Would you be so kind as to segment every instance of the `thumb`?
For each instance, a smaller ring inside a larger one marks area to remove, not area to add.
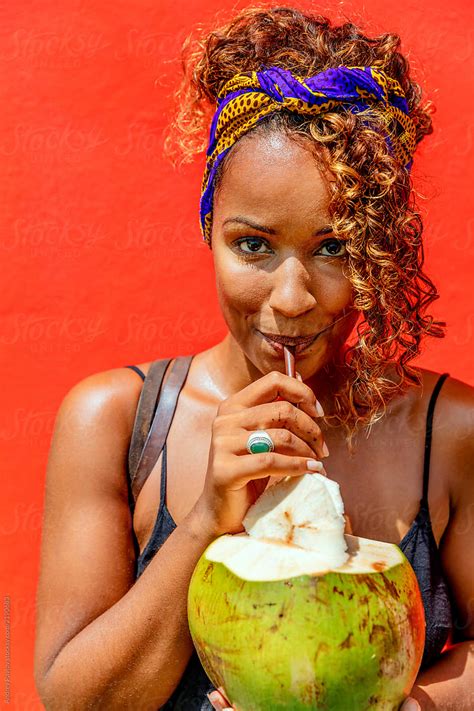
[[[212,706],[215,711],[234,711],[223,694],[221,694],[219,690],[214,690],[207,695],[207,696]]]
[[[218,693],[216,692],[211,692],[210,694],[206,694],[211,704],[212,708],[216,711],[221,711],[224,707]]]

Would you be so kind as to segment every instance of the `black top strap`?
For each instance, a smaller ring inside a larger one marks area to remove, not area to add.
[[[427,506],[428,502],[428,487],[431,449],[433,417],[436,401],[441,388],[449,373],[443,373],[438,379],[431,395],[430,400],[428,405],[426,427],[424,459],[423,478],[423,491],[422,500]]]
[[[146,377],[142,370],[136,366],[134,365],[127,365],[123,367],[129,368],[135,371],[142,379],[144,381]]]

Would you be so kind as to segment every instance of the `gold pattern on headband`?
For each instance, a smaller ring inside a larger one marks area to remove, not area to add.
[[[218,95],[218,106],[212,124],[206,165],[201,186],[201,227],[204,239],[210,244],[212,221],[213,182],[217,168],[227,152],[236,142],[266,116],[284,109],[303,115],[314,116],[335,109],[343,104],[354,112],[375,111],[384,123],[389,148],[398,161],[409,169],[416,146],[416,127],[408,112],[408,108],[403,90],[399,82],[387,75],[383,70],[373,67],[342,66],[326,70],[306,79],[287,70],[277,67],[237,74],[225,83]]]

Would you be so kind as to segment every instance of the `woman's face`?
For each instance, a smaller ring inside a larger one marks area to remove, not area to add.
[[[318,335],[314,342],[297,354],[297,368],[305,380],[318,371],[339,353],[357,321],[358,314],[352,307],[352,285],[344,274],[346,262],[345,243],[332,237],[328,211],[329,195],[327,183],[310,151],[280,133],[246,137],[235,148],[235,153],[227,166],[214,201],[212,243],[219,303],[229,331],[246,356],[261,373],[282,369],[283,358],[260,333],[294,336]]]

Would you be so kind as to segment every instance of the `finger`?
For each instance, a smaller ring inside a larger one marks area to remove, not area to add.
[[[230,707],[230,702],[226,699],[225,695],[218,690],[213,690],[210,694],[206,694],[210,702],[214,709],[218,711],[235,711],[231,705]]]
[[[324,417],[325,413],[321,403],[317,398],[317,395],[316,398],[315,406],[316,406],[317,417]],[[296,375],[297,379],[301,382],[304,382],[302,377],[300,373],[296,370]]]
[[[226,489],[231,491],[240,489],[249,482],[256,479],[261,479],[271,476],[301,476],[306,473],[319,473],[326,474],[324,470],[319,472],[322,462],[317,462],[318,472],[310,471],[309,466],[310,461],[305,457],[292,457],[273,452],[257,453],[243,456],[230,455],[226,468]],[[230,479],[232,483],[228,484]]]
[[[218,702],[213,694],[207,694],[207,696],[211,705],[214,710],[219,711],[221,710],[222,706]]]
[[[324,417],[325,415],[324,410],[320,402],[316,396],[316,402],[317,416],[320,417]],[[302,377],[301,374],[297,371],[295,371],[296,378],[301,382],[304,382]]]
[[[324,446],[324,441],[321,429],[310,415],[297,409],[294,405],[287,402],[261,404],[225,417],[229,417],[229,427],[231,422],[233,427],[237,425],[248,431],[263,430],[270,428],[281,428],[292,432],[301,439],[317,454],[318,458],[323,458],[327,455]]]
[[[227,698],[224,690],[222,686],[218,686],[220,687],[217,687],[217,691],[221,696],[226,705],[226,708],[222,711],[234,711],[234,709],[230,702]]]
[[[207,695],[212,706],[216,711],[225,711],[229,708],[227,700],[217,691],[214,691]]]
[[[309,444],[288,429],[279,429],[265,428],[265,430],[271,438],[274,444],[275,451],[281,454],[292,456],[299,456],[319,459],[317,451],[308,445]],[[246,429],[241,429],[239,433],[225,436],[222,436],[222,447],[234,454],[239,456],[248,454],[247,445],[248,439],[250,432]]]
[[[421,711],[421,707],[419,703],[412,697],[408,697],[400,708],[400,711]]]
[[[272,371],[250,384],[234,395],[222,402],[219,407],[219,412],[225,414],[234,412],[260,404],[272,402],[278,397],[299,406],[311,416],[321,416],[318,412],[316,404],[316,398],[311,388],[298,379],[276,371]]]

